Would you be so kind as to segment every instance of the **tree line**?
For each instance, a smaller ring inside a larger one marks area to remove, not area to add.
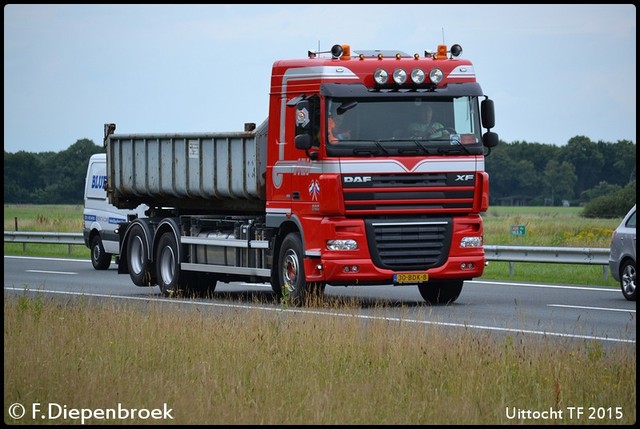
[[[621,217],[635,202],[636,158],[636,144],[627,140],[620,140],[614,143],[601,141],[595,142],[584,136],[572,137],[565,146],[517,141],[510,143],[501,141],[485,159],[485,168],[490,177],[490,205],[585,205],[595,200],[599,201],[599,208],[592,217]],[[13,153],[4,152],[4,204],[82,204],[86,169],[91,155],[104,152],[104,148],[87,139],[82,139],[61,152],[45,152],[35,153],[20,151]],[[584,210],[589,214],[594,210]]]

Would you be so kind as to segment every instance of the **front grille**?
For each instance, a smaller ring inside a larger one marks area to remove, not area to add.
[[[420,174],[382,174],[345,176],[343,183],[344,197],[346,213],[351,214],[381,213],[385,212],[392,213],[418,211],[422,213],[426,211],[467,211],[473,209],[475,182],[475,174],[445,173],[422,173]]]
[[[424,270],[442,265],[446,259],[449,252],[452,232],[452,220],[447,218],[389,220],[383,219],[369,219],[365,221],[369,248],[375,265],[381,268],[401,271]]]

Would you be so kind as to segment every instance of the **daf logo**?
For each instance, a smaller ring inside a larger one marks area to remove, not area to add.
[[[373,181],[371,176],[344,176],[343,180],[345,184],[346,183],[365,183]]]
[[[455,181],[464,181],[473,180],[474,176],[470,174],[466,174],[468,175],[457,175]]]

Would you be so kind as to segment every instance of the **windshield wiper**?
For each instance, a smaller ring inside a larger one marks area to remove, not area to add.
[[[381,152],[389,156],[389,152],[385,148],[379,141],[375,140],[362,140],[358,139],[358,140],[352,139],[354,140],[344,140],[343,143],[353,143],[355,142],[360,143],[365,142],[370,143],[370,142],[374,143],[377,149],[365,147],[357,147],[353,149],[353,153],[357,155],[360,154],[369,154],[373,155],[377,154]]]
[[[379,149],[369,148],[354,148],[353,151],[354,155],[375,155],[379,153]]]
[[[422,144],[419,140],[413,139],[415,140],[410,140],[417,146],[425,152],[425,154],[429,154],[429,150],[424,146]]]
[[[373,140],[374,144],[380,149],[381,149],[384,154],[389,155],[389,153],[380,142],[381,141],[375,140]]]

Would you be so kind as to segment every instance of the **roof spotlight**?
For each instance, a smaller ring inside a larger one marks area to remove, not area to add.
[[[340,58],[343,52],[343,47],[339,44],[335,44],[337,45],[333,45],[331,49],[331,54],[334,59]]]
[[[457,44],[451,45],[450,52],[453,57],[457,57],[462,53],[462,49],[461,45]]]

